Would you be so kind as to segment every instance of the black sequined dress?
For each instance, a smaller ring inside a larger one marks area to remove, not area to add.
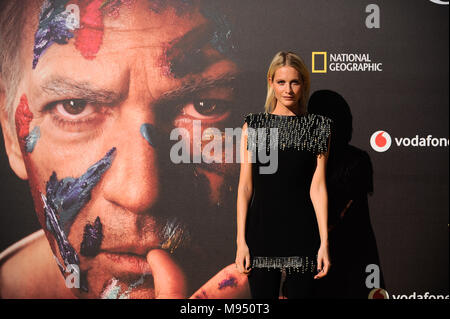
[[[310,197],[310,188],[313,175],[315,171],[318,154],[322,154],[327,152],[331,123],[331,119],[320,115],[308,114],[296,116],[277,115],[264,112],[260,113],[250,113],[244,117],[248,127],[247,149],[251,152],[253,162],[252,167],[253,194],[247,211],[246,230],[246,241],[250,251],[252,267],[307,272],[313,272],[316,268],[317,251],[320,245],[320,240],[317,222],[314,209]]]

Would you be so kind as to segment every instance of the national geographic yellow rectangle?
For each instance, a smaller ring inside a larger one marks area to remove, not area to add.
[[[312,52],[312,73],[327,73],[327,52]],[[315,64],[316,64],[315,62],[316,56],[320,56],[321,54],[323,57],[323,69],[316,69]]]

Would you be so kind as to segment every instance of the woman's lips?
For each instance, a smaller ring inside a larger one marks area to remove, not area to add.
[[[151,269],[144,256],[137,255],[129,253],[120,253],[104,251],[101,251],[97,258],[102,259],[106,259],[105,262],[111,265],[108,267],[111,268],[112,272],[116,274],[116,275],[129,273],[136,274],[143,274],[141,273],[152,274]]]

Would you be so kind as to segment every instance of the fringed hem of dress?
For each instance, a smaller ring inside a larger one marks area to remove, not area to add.
[[[300,272],[303,274],[306,272],[313,272],[316,270],[317,262],[317,257],[307,257],[309,256],[302,257],[298,256],[282,257],[264,257],[256,256],[252,258],[252,268],[267,268],[268,270],[273,269],[277,269],[281,271],[285,270],[289,273],[292,271],[296,272]]]

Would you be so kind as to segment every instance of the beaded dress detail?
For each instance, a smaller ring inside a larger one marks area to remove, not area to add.
[[[320,245],[320,240],[315,212],[310,197],[309,192],[312,178],[316,167],[317,155],[326,153],[328,149],[328,140],[331,130],[331,119],[320,115],[308,114],[293,116],[285,116],[262,112],[245,115],[245,121],[248,125],[247,136],[247,148],[251,153],[253,159],[252,170],[253,194],[248,208],[246,224],[246,240],[250,251],[252,267],[303,272],[314,272],[316,268],[317,251]],[[277,156],[268,156],[273,161],[277,161],[275,171],[270,173],[263,173],[261,168],[273,164],[267,162],[267,155],[265,161],[259,154],[270,155],[271,151]]]

